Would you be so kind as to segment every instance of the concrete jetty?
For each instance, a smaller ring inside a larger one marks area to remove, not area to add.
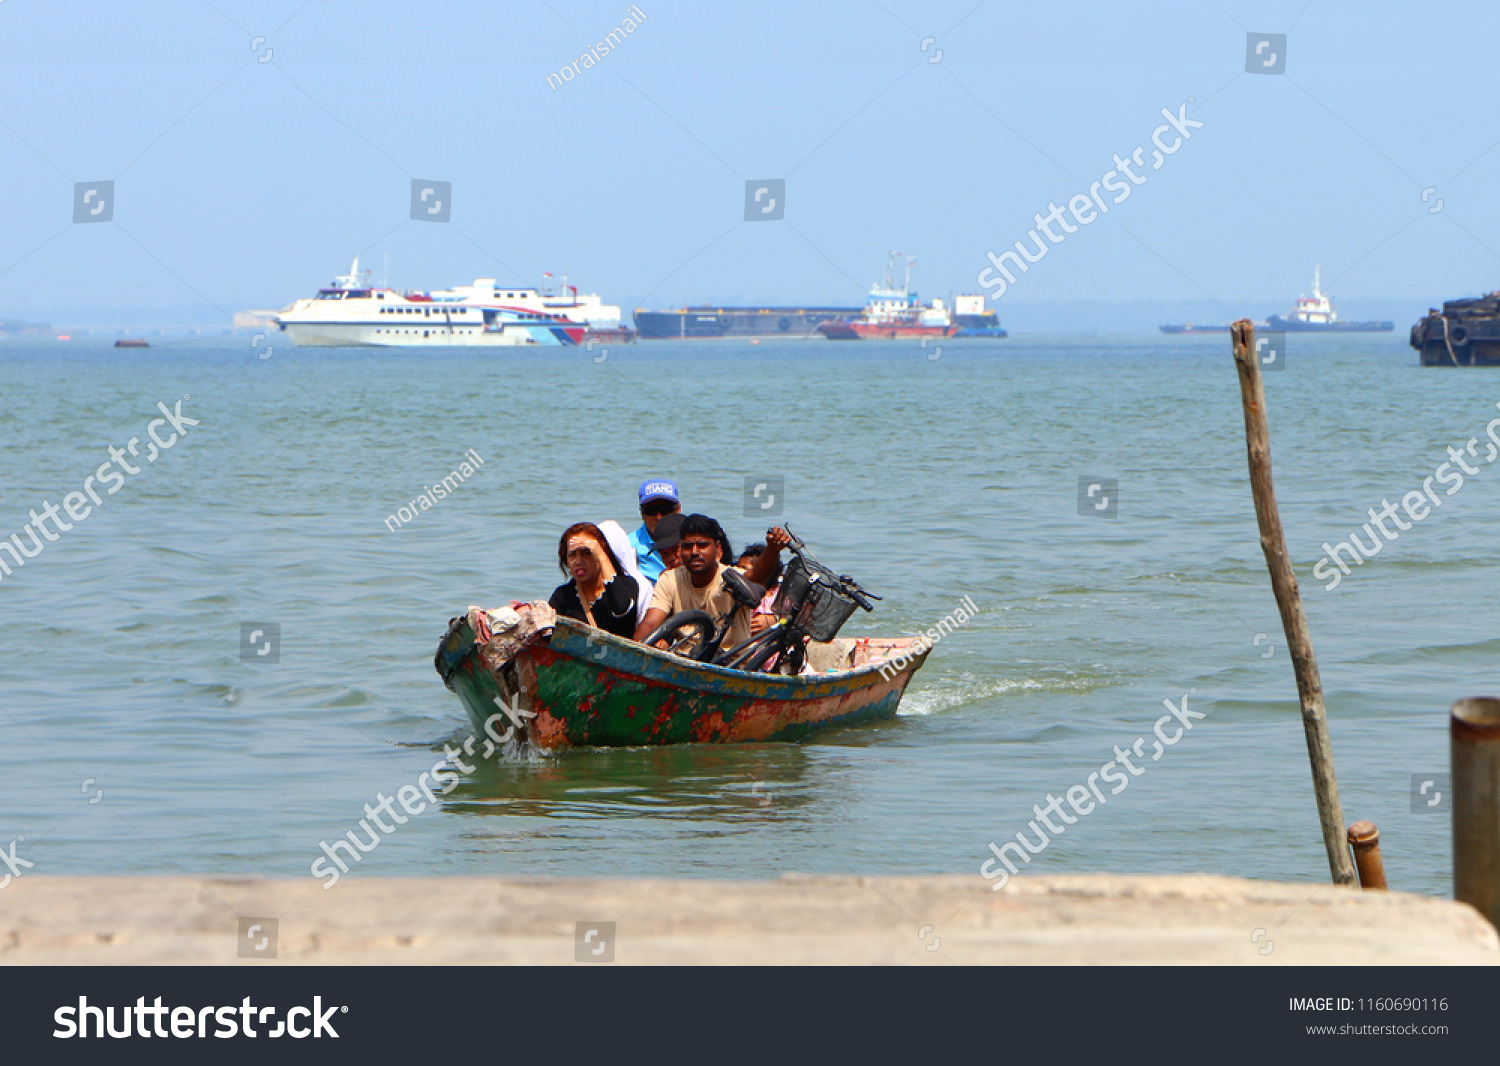
[[[0,964],[178,964],[201,965],[450,964],[573,965],[578,957],[601,954],[620,964],[1082,965],[1086,964],[1308,965],[1313,964],[1486,965],[1500,963],[1500,939],[1491,925],[1466,904],[1398,892],[1369,892],[1322,883],[1274,883],[1216,876],[1019,876],[997,893],[977,876],[875,878],[790,875],[764,882],[462,878],[383,879],[349,876],[327,891],[315,880],[269,881],[175,877],[48,877],[26,875],[0,891]]]

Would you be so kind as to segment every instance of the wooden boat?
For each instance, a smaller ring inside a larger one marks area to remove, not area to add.
[[[809,649],[809,661],[825,667],[824,672],[794,676],[745,672],[700,663],[621,638],[557,614],[542,601],[514,610],[486,611],[476,607],[452,621],[433,661],[446,686],[460,697],[476,727],[497,740],[511,732],[540,748],[798,740],[822,728],[894,715],[913,674],[924,663],[931,646],[917,638],[841,639]]]

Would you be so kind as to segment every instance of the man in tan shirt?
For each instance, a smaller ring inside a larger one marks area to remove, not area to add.
[[[732,610],[736,613],[720,648],[728,650],[750,638],[750,609],[738,609],[732,596],[723,584],[722,575],[727,568],[721,560],[721,545],[728,540],[717,520],[701,515],[689,515],[680,527],[680,565],[663,573],[656,584],[650,607],[635,633],[635,639],[640,641],[675,613],[687,610],[704,610],[718,622]],[[741,571],[749,582],[763,584],[773,569],[781,548],[790,541],[779,527],[768,534],[768,550],[757,559],[749,571]]]

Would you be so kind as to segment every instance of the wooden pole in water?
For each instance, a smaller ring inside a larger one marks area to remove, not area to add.
[[[1244,318],[1231,326],[1233,354],[1239,376],[1246,432],[1250,477],[1260,536],[1294,668],[1319,815],[1333,883],[1354,884],[1355,872],[1346,841],[1319,674],[1296,579],[1288,556],[1273,487],[1265,400],[1253,324]]]
[[[1453,705],[1450,719],[1453,819],[1454,891],[1455,899],[1470,904],[1495,925],[1500,928],[1500,699],[1471,697]]]
[[[1379,832],[1373,822],[1359,821],[1348,827],[1347,839],[1352,849],[1361,887],[1366,890],[1388,890],[1379,845]]]

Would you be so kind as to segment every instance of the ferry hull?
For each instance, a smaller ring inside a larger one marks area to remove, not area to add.
[[[451,326],[392,327],[361,324],[282,322],[281,327],[299,347],[477,347],[562,346],[579,344],[585,332],[583,327],[539,326],[511,326],[498,330],[490,330],[477,325]]]

